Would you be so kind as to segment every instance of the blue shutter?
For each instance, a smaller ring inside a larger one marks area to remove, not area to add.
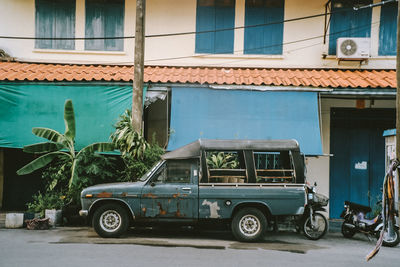
[[[123,36],[124,28],[124,0],[86,0],[86,12],[85,35],[87,38],[100,37],[116,37]],[[96,40],[85,40],[85,50],[106,51],[123,51],[123,39],[98,39]]]
[[[124,35],[123,29],[124,19],[124,1],[118,0],[120,1],[109,1],[109,7],[105,9],[105,23],[104,28],[105,36],[110,37],[118,37]],[[110,51],[123,51],[123,39],[110,39],[105,41],[105,50]]]
[[[225,5],[216,7],[216,14],[215,18],[216,22],[215,30],[228,29],[232,30],[215,31],[215,53],[222,54],[233,53],[234,45],[234,30],[233,30],[235,23],[235,0],[233,3],[229,3],[226,7]],[[221,0],[220,0],[222,2],[226,2]]]
[[[246,0],[245,21],[245,26],[271,24],[262,26],[245,28],[244,54],[282,54],[284,9],[284,0]],[[276,22],[283,22],[281,23],[274,23]]]
[[[75,0],[57,0],[53,1],[49,0],[36,0],[35,5],[35,36],[43,38],[73,38],[75,35]],[[75,45],[74,40],[36,40],[35,45],[36,48],[51,49],[74,49]]]
[[[234,34],[235,12],[235,0],[230,0],[226,1],[220,0],[198,0],[197,4],[196,25],[196,38],[195,53],[233,53]],[[219,29],[231,29],[233,30],[215,31]],[[211,32],[201,33],[203,31],[209,31]]]
[[[361,9],[357,11],[353,10],[354,5],[367,5],[372,4],[372,0],[332,0],[332,10],[333,14],[331,16],[329,42],[329,55],[336,55],[336,42],[337,38],[342,37],[370,37],[371,33],[371,26],[372,10],[371,8]]]
[[[284,23],[273,24],[269,25],[264,28],[264,54],[274,54],[272,55],[282,54],[283,32]],[[274,1],[268,0],[272,2],[270,8],[267,4],[266,15],[266,23],[283,22],[284,18],[284,0],[272,0]]]
[[[209,31],[215,31],[215,6],[200,6],[199,3],[197,7],[196,26],[196,32]],[[214,53],[215,33],[213,32],[209,32],[205,33],[196,33],[196,42],[195,53]]]
[[[244,54],[263,54],[263,50],[264,44],[263,46],[264,39],[263,35],[265,26],[259,26],[255,27],[245,28],[244,39]],[[245,19],[245,25],[246,27],[250,26],[259,25],[265,24],[265,10],[266,9],[252,6],[247,6],[247,2],[246,0]]]
[[[63,1],[65,0],[58,0],[55,4],[55,11],[56,16],[55,23],[55,37],[59,38],[66,37],[75,37],[75,0]],[[56,49],[68,49],[73,50],[75,47],[75,40],[55,40],[54,43]]]
[[[378,55],[387,55],[396,56],[396,49],[397,40],[396,42],[397,30],[397,14],[398,8],[397,3],[390,3],[382,6],[381,9],[380,27],[379,36],[379,46]]]

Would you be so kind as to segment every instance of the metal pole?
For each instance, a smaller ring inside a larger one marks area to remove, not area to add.
[[[400,161],[400,96],[400,44],[400,5],[398,2],[397,28],[397,46],[396,67],[396,74],[397,84],[396,103],[396,159]],[[397,210],[400,210],[400,201],[398,201],[398,206]],[[399,174],[399,170],[397,167],[397,177],[399,177],[400,178]],[[399,193],[400,191],[400,182],[398,186],[399,188]]]
[[[144,53],[145,31],[145,0],[136,0],[136,19],[135,42],[134,69],[133,93],[132,100],[132,126],[138,133],[142,133],[143,109],[143,88],[144,66]]]

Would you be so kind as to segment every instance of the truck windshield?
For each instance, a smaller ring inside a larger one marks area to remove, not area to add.
[[[158,167],[165,161],[160,161],[158,162],[146,173],[142,176],[139,180],[143,182],[144,181],[145,181],[152,175],[154,171],[158,169]]]

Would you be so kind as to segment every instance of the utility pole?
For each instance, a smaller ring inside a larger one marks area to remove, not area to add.
[[[143,91],[144,69],[144,54],[145,32],[145,0],[136,0],[136,9],[135,44],[134,67],[133,96],[132,97],[132,126],[138,133],[142,134],[143,102]]]

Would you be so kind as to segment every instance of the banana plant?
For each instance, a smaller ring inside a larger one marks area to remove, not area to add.
[[[32,133],[37,136],[49,140],[46,142],[24,146],[23,151],[29,153],[42,155],[21,168],[17,172],[18,175],[23,175],[31,173],[34,171],[44,167],[57,158],[57,159],[71,162],[71,174],[68,185],[69,190],[78,177],[76,170],[76,165],[79,158],[87,152],[91,153],[98,152],[114,151],[114,146],[112,143],[104,142],[94,143],[83,148],[79,152],[75,150],[75,137],[76,133],[75,120],[73,105],[71,100],[66,100],[64,110],[65,133],[62,134],[53,129],[38,127],[32,128]],[[53,181],[48,189],[52,190],[57,185],[57,181]]]
[[[207,165],[214,169],[232,169],[237,168],[239,164],[237,158],[231,153],[218,152],[220,153],[213,152],[215,153],[210,153],[208,157],[207,158]]]
[[[132,123],[132,119],[131,112],[128,108],[123,115],[121,115],[119,120],[114,126],[116,129],[114,133],[111,136],[112,141],[114,144],[120,151],[123,157],[127,156],[131,158],[139,159],[143,158],[145,150],[150,146],[146,141],[144,137],[133,128]]]

